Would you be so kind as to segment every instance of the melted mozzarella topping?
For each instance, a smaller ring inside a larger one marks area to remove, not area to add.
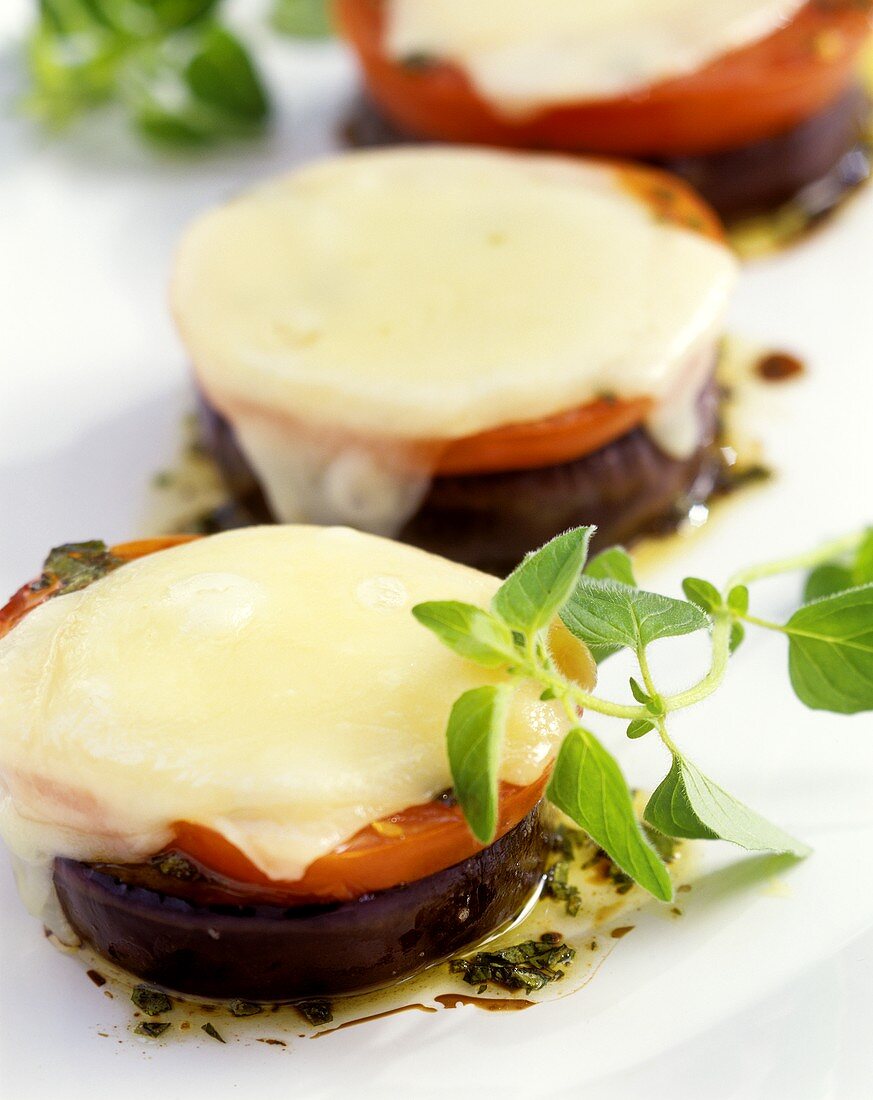
[[[439,442],[576,408],[605,392],[631,397],[650,396],[658,403],[650,427],[665,451],[686,456],[697,443],[694,398],[708,369],[737,267],[729,249],[700,234],[664,222],[623,183],[619,168],[566,158],[438,148],[361,152],[309,166],[204,215],[188,230],[179,252],[173,287],[174,311],[204,391],[229,420],[282,520],[349,523],[387,534],[395,533],[426,490],[428,476],[411,476],[403,451],[421,441]]]
[[[663,80],[695,72],[730,51],[751,44],[778,29],[802,7],[807,0],[550,0],[539,4],[524,0],[501,0],[492,4],[465,0],[387,0],[386,9],[385,49],[397,60],[421,54],[447,60],[464,68],[480,95],[507,114],[525,114],[546,106],[629,95]]]
[[[624,395],[662,397],[674,387],[690,352],[715,338],[735,276],[736,262],[727,248],[692,231],[665,223],[621,182],[620,171],[607,165],[555,157],[432,148],[359,153],[316,164],[274,181],[196,220],[181,243],[173,287],[174,312],[202,383],[219,405],[238,417],[250,410],[361,435],[410,440],[449,439],[574,408],[606,390]]]
[[[405,546],[344,529],[273,527],[234,531],[172,548],[126,565],[83,591],[56,597],[36,609],[0,642],[0,831],[18,859],[45,865],[57,854],[88,860],[134,861],[154,853],[170,840],[174,821],[196,822],[222,833],[273,879],[297,880],[310,863],[374,820],[427,801],[451,784],[444,732],[451,704],[462,691],[501,678],[453,655],[411,617],[410,608],[420,600],[451,598],[486,604],[499,583],[495,579]],[[500,776],[519,785],[539,777],[566,725],[552,705],[520,692],[512,705]]]

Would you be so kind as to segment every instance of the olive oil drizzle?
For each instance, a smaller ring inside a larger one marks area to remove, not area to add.
[[[139,982],[93,953],[89,947],[70,948],[53,941],[66,952],[76,952],[84,963],[89,980],[99,985],[93,975],[101,977],[115,1023],[101,1020],[97,1034],[152,1045],[195,1040],[202,1043],[230,1045],[259,1043],[281,1048],[294,1046],[298,1041],[340,1032],[359,1023],[371,1023],[412,1011],[430,1014],[446,1010],[467,1009],[490,1012],[515,1012],[576,993],[591,980],[623,937],[634,927],[633,916],[644,907],[655,905],[640,888],[625,889],[621,874],[612,873],[608,861],[593,843],[573,828],[557,833],[551,860],[567,863],[567,882],[578,891],[579,904],[570,914],[565,899],[537,892],[516,919],[481,943],[472,945],[458,959],[506,952],[511,959],[527,944],[541,945],[544,950],[565,947],[573,959],[559,962],[560,978],[544,982],[540,988],[505,989],[491,981],[465,985],[463,972],[450,959],[393,986],[371,993],[325,1000],[265,1005],[248,1001],[202,1002]],[[670,865],[678,892],[687,895],[693,875],[693,845],[682,844]]]

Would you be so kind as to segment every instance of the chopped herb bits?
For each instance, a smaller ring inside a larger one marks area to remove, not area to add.
[[[576,951],[565,943],[553,943],[554,937],[548,933],[537,940],[531,940],[493,952],[479,952],[470,957],[452,960],[450,964],[450,972],[461,975],[464,982],[480,987],[478,992],[483,992],[489,983],[512,992],[523,991],[530,992],[539,990],[548,984],[563,978],[565,972],[558,967],[571,963]]]
[[[149,1016],[157,1016],[172,1010],[172,1003],[169,997],[161,991],[150,987],[144,984],[139,984],[132,990],[131,999],[138,1009]]]
[[[568,883],[570,864],[565,860],[559,860],[547,869],[543,889],[543,896],[557,899],[564,902],[567,914],[575,917],[579,912],[581,904],[581,895],[578,887]]]
[[[153,1021],[145,1021],[138,1024],[134,1029],[134,1034],[150,1038],[157,1038],[163,1035],[172,1026],[169,1022]]]
[[[331,1003],[326,1000],[312,1000],[297,1004],[296,1007],[299,1011],[311,1025],[316,1026],[332,1022],[333,1020],[333,1015]]]

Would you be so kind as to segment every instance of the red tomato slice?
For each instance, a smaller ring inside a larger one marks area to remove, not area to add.
[[[572,411],[540,420],[506,426],[452,442],[441,454],[435,471],[442,475],[471,475],[502,471],[532,469],[567,463],[597,450],[639,426],[653,404],[649,398],[631,400],[601,399]]]
[[[459,807],[435,801],[409,808],[366,827],[331,852],[313,862],[300,880],[285,883],[271,880],[221,834],[197,824],[177,822],[172,848],[221,878],[228,880],[237,893],[241,883],[249,894],[284,901],[345,900],[422,878],[465,860],[485,847],[472,836]],[[526,788],[501,783],[497,837],[502,836],[521,821],[541,799],[548,777],[547,773]]]
[[[548,107],[522,120],[503,116],[481,97],[460,68],[446,62],[408,68],[386,56],[383,49],[384,0],[335,0],[340,29],[358,53],[372,97],[400,128],[412,134],[451,141],[624,155],[654,156],[703,154],[735,148],[784,132],[832,103],[851,82],[857,56],[870,30],[870,0],[810,0],[790,22],[765,38],[720,57],[695,73],[661,82],[631,95]]]

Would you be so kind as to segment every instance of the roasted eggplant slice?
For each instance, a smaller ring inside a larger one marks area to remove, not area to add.
[[[429,877],[343,903],[306,906],[200,904],[173,896],[174,880],[169,875],[159,890],[152,866],[138,870],[140,878],[150,885],[137,885],[138,869],[85,864],[66,859],[56,860],[53,880],[66,916],[78,933],[100,953],[139,978],[177,992],[199,997],[274,1001],[357,992],[377,988],[407,977],[478,941],[515,917],[539,886],[549,846],[549,834],[538,806],[516,827],[478,854]]]

